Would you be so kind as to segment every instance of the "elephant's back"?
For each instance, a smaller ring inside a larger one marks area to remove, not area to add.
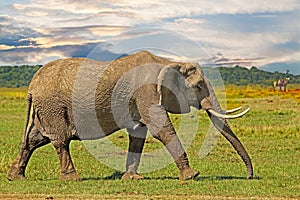
[[[85,59],[79,58],[74,59],[63,59],[54,61],[49,63],[45,65],[39,70],[36,73],[33,77],[29,86],[29,93],[34,94],[32,95],[38,96],[42,95],[43,96],[48,94],[53,91],[57,92],[60,90],[68,90],[72,89],[77,72],[80,66]]]

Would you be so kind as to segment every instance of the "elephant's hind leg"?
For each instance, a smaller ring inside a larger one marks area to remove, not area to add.
[[[28,138],[24,138],[18,157],[15,159],[10,168],[7,174],[7,179],[12,180],[16,180],[20,179],[22,180],[26,179],[25,176],[25,170],[29,160],[34,150],[49,143],[51,143],[50,142],[49,138],[42,136],[41,134],[33,123],[31,123],[31,125],[29,129]]]
[[[74,167],[70,154],[69,148],[70,140],[64,141],[54,140],[56,141],[51,141],[54,146],[56,150],[60,160],[61,172],[60,176],[60,180],[64,181],[73,180],[78,180],[80,179]]]

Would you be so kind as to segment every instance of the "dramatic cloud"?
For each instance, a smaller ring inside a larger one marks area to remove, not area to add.
[[[0,64],[1,65],[11,64],[12,63],[17,65],[30,64],[34,65],[49,62],[53,60],[58,59],[70,57],[87,57],[90,52],[91,52],[93,48],[99,44],[97,43],[94,44],[92,43],[88,44],[82,45],[69,45],[59,46],[48,48],[23,48],[4,50],[0,51],[0,55],[1,59]]]
[[[83,26],[79,27],[70,27],[38,29],[37,30],[45,35],[42,37],[30,38],[36,43],[45,48],[55,46],[59,46],[68,44],[69,45],[83,45],[87,43],[94,42],[101,42],[107,37],[118,34],[128,29],[130,27],[120,26]]]
[[[27,24],[14,19],[14,18],[8,16],[0,15],[0,45],[4,45],[10,47],[15,47],[29,45],[30,41],[26,40],[26,38],[37,37],[41,36],[41,34],[34,30],[30,28],[31,27]]]
[[[195,20],[182,18],[178,20],[177,19],[164,23],[164,28],[171,29],[183,32],[190,36],[194,40],[200,43],[210,54],[215,55],[221,52],[225,56],[232,60],[238,59],[242,57],[248,58],[245,60],[253,60],[253,62],[246,62],[244,65],[248,63],[252,65],[263,65],[272,62],[276,62],[280,59],[281,61],[285,57],[287,62],[290,57],[296,56],[297,52],[299,52],[299,29],[297,26],[299,23],[299,18],[296,13],[292,12],[291,14],[282,13],[274,14],[254,14],[250,15],[246,14],[213,16],[203,16],[200,18],[195,18]],[[293,28],[290,23],[294,24]],[[256,59],[258,56],[260,59]]]
[[[165,0],[148,1],[144,0],[130,0],[132,1],[117,0],[95,1],[91,0],[85,1],[81,0],[77,1],[73,0],[55,0],[51,1],[37,0],[32,0],[27,4],[18,3],[12,5],[18,12],[22,13],[24,19],[35,22],[42,26],[47,21],[47,25],[54,26],[56,21],[77,19],[86,21],[87,20],[93,21],[94,24],[97,23],[113,25],[134,25],[148,23],[153,23],[155,24],[170,18],[180,18],[184,17],[189,18],[195,16],[227,14],[233,15],[238,14],[271,13],[281,13],[293,11],[299,9],[299,2],[296,0],[284,0],[278,1],[264,0],[266,1],[255,0],[250,2],[245,0],[238,1],[234,0],[211,1],[207,0],[194,1],[190,0],[186,1],[180,0],[171,1]],[[39,19],[31,19],[31,17],[39,17]],[[55,19],[51,17],[55,15]]]
[[[270,0],[255,0],[251,1],[241,0],[218,0],[214,1],[206,0],[195,1],[191,0],[155,0],[151,1],[141,0],[107,0],[103,1],[85,0],[55,0],[51,1],[39,0],[13,0],[9,2],[0,2],[4,9],[0,11],[0,48],[1,62],[4,63],[2,56],[7,53],[6,60],[12,64],[19,62],[26,64],[26,60],[18,60],[25,56],[18,57],[16,53],[23,54],[20,49],[33,56],[27,57],[31,62],[36,58],[36,63],[41,61],[46,52],[51,52],[51,56],[45,56],[50,58],[74,56],[63,48],[67,46],[81,49],[85,45],[93,43],[94,44],[108,40],[115,36],[127,31],[138,28],[155,27],[177,32],[186,36],[203,47],[212,58],[219,58],[213,61],[218,64],[229,65],[239,64],[246,66],[259,66],[279,62],[299,62],[300,29],[299,25],[300,11],[300,0],[280,0],[275,2]],[[119,37],[137,37],[142,39],[152,33],[142,32],[137,32],[132,35],[126,34]],[[196,59],[191,49],[178,42],[178,48],[184,49]],[[164,37],[161,42],[169,40]]]
[[[8,16],[1,15],[0,18],[0,65],[21,64],[43,64],[54,59],[69,57],[86,57],[95,45],[114,34],[118,34],[128,29],[130,27],[122,26],[108,26],[104,25],[98,26],[61,27],[57,28],[36,28],[31,24],[13,18]]]

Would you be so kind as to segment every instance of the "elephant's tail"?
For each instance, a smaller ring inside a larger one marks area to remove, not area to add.
[[[27,143],[28,135],[28,126],[30,118],[30,114],[32,103],[32,94],[28,93],[27,98],[26,116],[26,118],[24,132],[23,137],[24,135],[23,142]]]

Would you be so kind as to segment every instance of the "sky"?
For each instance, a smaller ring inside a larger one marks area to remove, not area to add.
[[[94,0],[0,0],[0,65],[44,64],[53,60],[70,57],[88,57],[93,50],[100,46],[104,53],[117,54],[121,52],[109,52],[121,48],[124,53],[129,53],[137,49],[160,49],[155,53],[167,56],[166,53],[189,59],[202,61],[204,65],[203,51],[210,62],[219,65],[231,66],[238,65],[247,67],[256,66],[265,69],[275,66],[277,70],[284,72],[288,68],[293,74],[300,74],[300,0],[196,0],[104,0],[100,1]],[[196,49],[197,44],[203,50]],[[127,45],[125,49],[120,46]]]

